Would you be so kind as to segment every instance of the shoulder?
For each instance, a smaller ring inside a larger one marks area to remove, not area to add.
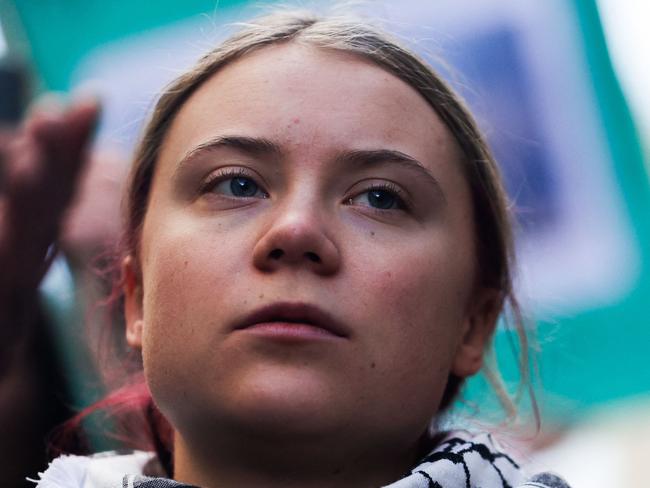
[[[36,488],[121,488],[124,476],[128,474],[143,474],[144,468],[156,459],[153,453],[141,451],[136,451],[126,454],[111,452],[102,453],[91,456],[64,455],[53,460],[45,471],[39,474],[39,480],[29,480],[36,483]]]
[[[532,477],[527,481],[517,461],[507,453],[491,435],[486,433],[476,434],[465,431],[452,431],[445,436],[429,454],[422,458],[409,475],[397,482],[388,486],[392,488],[414,488],[421,487],[460,488],[471,486],[481,486],[487,488],[522,488],[526,487],[549,488],[569,488],[560,478],[546,473]]]

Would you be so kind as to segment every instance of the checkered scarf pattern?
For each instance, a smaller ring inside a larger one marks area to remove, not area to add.
[[[537,474],[526,481],[517,463],[500,449],[488,433],[473,437],[463,432],[455,432],[446,437],[436,448],[427,455],[403,478],[386,486],[385,488],[569,488],[568,484],[557,476],[549,473]],[[87,458],[76,456],[68,456],[54,461],[48,470],[41,474],[40,480],[35,480],[38,488],[100,488],[99,486],[90,486],[85,482],[86,476],[84,471],[93,458]],[[121,482],[100,483],[102,488],[201,488],[165,478],[144,476],[140,474],[125,474],[117,477]]]

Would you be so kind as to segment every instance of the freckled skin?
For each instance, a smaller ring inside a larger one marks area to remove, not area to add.
[[[475,266],[474,232],[469,190],[461,172],[458,148],[434,112],[412,88],[376,66],[352,56],[291,44],[262,49],[224,68],[196,91],[177,114],[161,150],[142,236],[142,335],[131,343],[142,346],[146,377],[156,402],[178,431],[177,452],[178,468],[186,479],[205,481],[192,463],[208,444],[215,457],[236,464],[235,455],[267,456],[282,467],[283,453],[316,471],[309,457],[318,456],[318,465],[360,480],[347,462],[355,461],[360,470],[396,475],[406,468],[430,419],[436,414],[449,373],[463,371],[462,343],[473,321]],[[183,155],[200,143],[226,133],[268,138],[283,149],[281,161],[259,163],[223,152],[199,163],[205,175],[221,164],[251,166],[268,184],[269,197],[226,209],[215,195],[192,200],[181,196],[174,174]],[[437,178],[447,204],[433,203],[415,218],[406,211],[380,215],[363,204],[348,204],[347,189],[367,178],[395,180],[423,202],[434,202],[417,176],[390,170],[359,174],[332,162],[337,151],[384,148],[402,151],[420,161]],[[346,340],[278,349],[230,332],[228,326],[243,313],[276,301],[301,301],[326,309],[350,329]],[[271,260],[271,251],[278,248],[316,253],[322,262]]]

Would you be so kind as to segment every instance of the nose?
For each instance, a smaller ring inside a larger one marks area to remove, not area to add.
[[[284,267],[305,268],[324,276],[331,275],[337,272],[341,263],[341,257],[339,249],[328,235],[324,220],[317,212],[306,209],[289,208],[280,211],[255,245],[253,252],[253,264],[259,269],[266,272],[274,271]]]

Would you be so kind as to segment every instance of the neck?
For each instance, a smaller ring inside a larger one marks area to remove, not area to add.
[[[207,443],[189,442],[176,432],[174,452],[174,479],[205,488],[225,488],[247,486],[263,486],[271,488],[372,487],[381,486],[397,480],[404,476],[416,461],[418,446],[414,445],[412,449],[382,449],[375,446],[368,450],[366,443],[363,449],[350,448],[349,439],[336,447],[322,442],[309,444],[295,441],[266,443],[255,440],[225,442],[223,438]]]

